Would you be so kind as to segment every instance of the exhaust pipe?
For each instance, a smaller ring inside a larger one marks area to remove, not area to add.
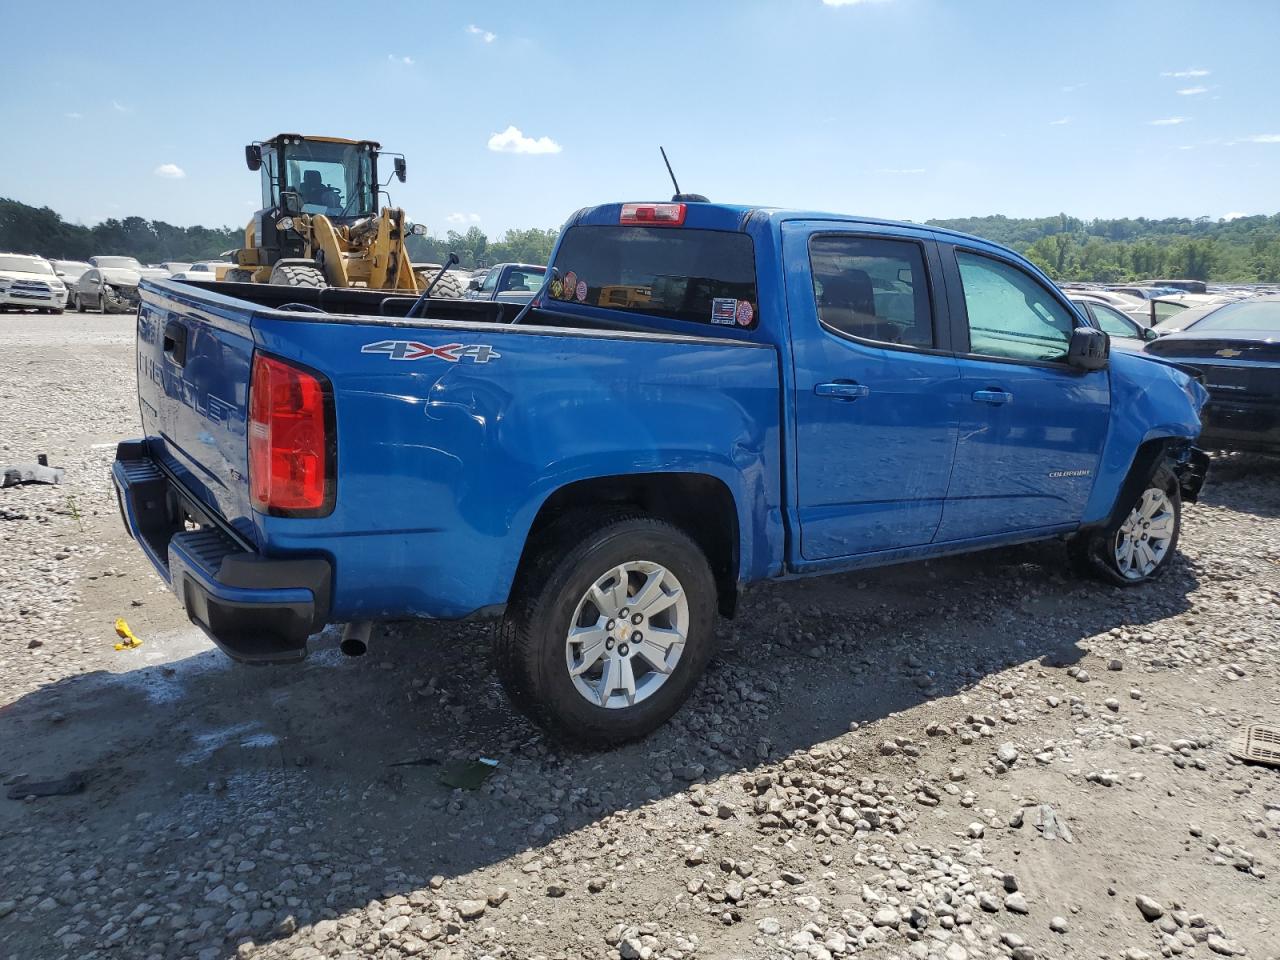
[[[367,652],[373,623],[372,621],[346,623],[340,645],[340,649],[343,654],[350,657],[357,657],[362,656]]]

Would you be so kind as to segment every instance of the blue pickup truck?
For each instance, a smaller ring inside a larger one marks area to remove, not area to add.
[[[113,473],[125,524],[190,615],[230,657],[256,663],[302,658],[309,637],[329,623],[347,624],[346,650],[361,652],[375,621],[501,615],[494,646],[497,671],[517,706],[556,735],[596,746],[639,738],[663,723],[691,693],[711,654],[716,615],[732,616],[741,587],[754,581],[835,572],[1048,538],[1068,540],[1063,558],[1122,587],[1161,575],[1174,557],[1183,501],[1196,499],[1209,461],[1195,446],[1206,390],[1177,366],[1119,351],[1027,260],[980,239],[923,226],[825,214],[696,202],[606,204],[577,211],[561,233],[543,287],[529,305],[421,300],[371,290],[145,281],[137,321],[137,367],[143,438],[120,443]]]

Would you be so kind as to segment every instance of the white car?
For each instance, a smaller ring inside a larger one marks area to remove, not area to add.
[[[59,314],[64,311],[67,298],[67,287],[58,277],[52,265],[42,257],[19,254],[0,254],[0,310],[37,309],[44,313]]]
[[[113,312],[132,312],[138,308],[138,287],[143,269],[136,259],[125,257],[95,257],[90,260],[91,267],[77,281],[73,293],[75,307],[80,313],[88,309],[96,309],[104,313]]]
[[[157,266],[164,269],[171,275],[183,272],[191,268],[193,264],[191,262],[177,261],[163,261]]]
[[[79,278],[91,267],[86,261],[54,260],[50,262],[54,268],[56,275],[65,285],[67,289],[67,296],[65,306],[66,311],[75,309],[74,291]]]
[[[187,269],[174,273],[170,279],[185,280],[200,280],[212,282],[219,279],[219,273],[223,274],[234,265],[224,261],[201,261],[189,265]]]

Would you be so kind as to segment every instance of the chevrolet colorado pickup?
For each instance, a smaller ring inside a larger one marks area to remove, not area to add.
[[[1029,262],[987,241],[928,227],[826,214],[696,202],[608,204],[577,211],[561,233],[542,289],[529,305],[417,299],[380,291],[144,280],[137,322],[137,366],[143,438],[120,443],[113,472],[125,525],[197,623],[229,656],[252,663],[297,659],[325,624],[345,623],[355,651],[377,620],[502,615],[494,645],[496,668],[515,705],[558,736],[599,746],[641,737],[663,723],[691,693],[712,652],[715,616],[732,615],[740,588],[754,581],[832,572],[1057,537],[1078,565],[1122,587],[1159,577],[1174,559],[1183,501],[1196,499],[1208,461],[1194,446],[1206,390],[1174,365],[1119,351]]]

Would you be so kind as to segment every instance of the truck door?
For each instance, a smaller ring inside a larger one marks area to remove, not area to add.
[[[953,332],[962,377],[961,428],[952,479],[937,540],[954,541],[1078,523],[1091,489],[1108,428],[1110,409],[1108,370],[1084,371],[1065,364],[1072,329],[1081,323],[1064,299],[1020,264],[987,251],[969,250],[944,243],[940,247],[951,295]]]
[[[951,351],[935,242],[906,228],[877,227],[860,233],[855,224],[813,222],[784,223],[783,244],[794,367],[794,502],[800,526],[800,553],[803,561],[817,561],[930,543],[938,529],[957,440],[958,365]]]

